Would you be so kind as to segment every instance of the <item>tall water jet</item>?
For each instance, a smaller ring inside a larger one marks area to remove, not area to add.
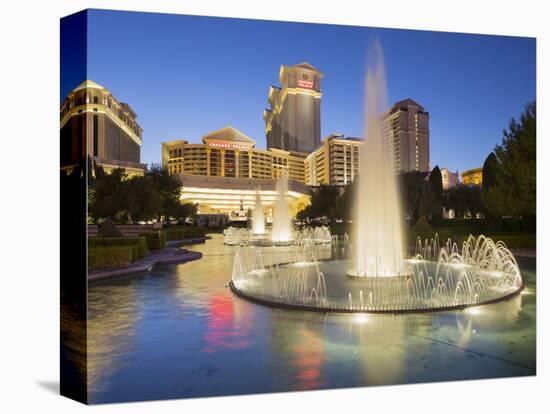
[[[394,159],[391,142],[385,138],[383,116],[388,107],[384,60],[381,46],[378,41],[374,41],[369,48],[365,100],[365,141],[360,150],[359,177],[354,206],[355,210],[354,231],[356,261],[355,268],[349,271],[348,275],[363,277],[396,276],[404,273],[401,217],[396,175],[394,169]]]
[[[265,233],[265,222],[263,208],[261,200],[260,191],[260,186],[256,190],[255,198],[255,202],[252,219],[252,233],[258,235]]]
[[[277,194],[274,208],[272,234],[272,240],[275,242],[287,242],[292,240],[292,235],[291,224],[289,216],[289,207],[286,195],[288,190],[288,175],[284,172],[279,178],[276,185]]]

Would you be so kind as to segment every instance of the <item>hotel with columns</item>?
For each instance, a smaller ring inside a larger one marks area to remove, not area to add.
[[[88,157],[109,172],[116,168],[124,168],[128,175],[143,175],[147,165],[140,163],[140,153],[142,142],[142,129],[136,120],[137,116],[129,104],[117,100],[109,90],[91,80],[85,80],[71,91],[64,100],[60,107],[61,169],[69,171]]]
[[[320,137],[321,81],[323,74],[306,62],[293,66],[282,65],[279,72],[280,87],[271,85],[268,92],[269,108],[263,111],[267,149],[257,149],[255,140],[230,125],[202,136],[202,143],[191,143],[185,139],[162,142],[162,164],[173,174],[178,174],[183,183],[182,200],[198,203],[200,213],[227,213],[246,210],[253,205],[255,191],[259,188],[263,204],[269,209],[275,200],[275,180],[286,173],[289,179],[289,198],[293,215],[309,203],[309,188],[325,184],[344,186],[354,181],[359,169],[359,151],[362,144],[362,138],[346,137],[341,134],[331,134],[321,141]],[[384,114],[386,139],[394,154],[396,172],[417,170],[423,172],[429,171],[429,113],[419,104],[410,98],[396,103]]]

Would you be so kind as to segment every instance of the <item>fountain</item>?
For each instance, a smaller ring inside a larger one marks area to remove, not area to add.
[[[288,244],[293,240],[293,236],[291,226],[291,222],[289,216],[289,207],[287,198],[288,184],[288,176],[285,171],[279,178],[276,186],[277,194],[274,209],[272,233],[272,241],[277,244]]]
[[[256,190],[255,198],[255,202],[252,219],[252,233],[255,235],[263,235],[265,232],[265,222],[263,208],[260,195],[260,189],[259,186]]]
[[[271,232],[266,230],[260,194],[260,188],[256,188],[256,193],[255,204],[252,219],[252,229],[244,228],[229,227],[224,232],[224,244],[229,245],[260,246],[287,246],[311,242],[314,244],[328,244],[332,243],[332,236],[329,228],[325,226],[311,227],[305,227],[298,230],[293,229],[289,213],[289,207],[287,198],[288,184],[288,178],[287,174],[283,174],[278,180],[276,186],[277,194],[274,208],[274,214]]]
[[[383,56],[380,44],[376,42],[372,45],[369,55],[369,66],[366,79],[366,96],[365,103],[366,109],[365,142],[360,148],[360,154],[358,188],[356,192],[354,229],[356,257],[355,268],[349,271],[348,275],[358,277],[398,276],[403,274],[403,244],[402,240],[400,204],[397,189],[396,175],[394,171],[393,149],[385,139],[383,129],[383,113],[387,108],[387,96]]]
[[[380,45],[374,42],[369,53],[369,65],[366,82],[366,139],[360,154],[359,186],[354,204],[355,214],[352,244],[346,234],[341,245],[338,238],[332,243],[333,259],[319,260],[320,249],[311,230],[301,230],[302,237],[294,236],[295,256],[290,262],[285,258],[268,265],[260,250],[240,248],[236,253],[230,287],[234,293],[251,301],[271,306],[302,310],[326,312],[351,312],[394,313],[460,309],[491,303],[509,298],[523,290],[523,281],[515,258],[503,242],[493,240],[482,235],[475,237],[471,235],[460,244],[447,240],[441,247],[438,235],[429,240],[418,239],[414,253],[407,257],[404,250],[400,206],[391,150],[382,133],[383,124],[381,116],[387,105],[383,57]],[[274,242],[293,240],[286,200],[287,178],[283,177],[279,182],[272,238]]]

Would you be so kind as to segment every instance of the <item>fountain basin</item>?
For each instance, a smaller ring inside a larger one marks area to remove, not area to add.
[[[299,266],[295,263],[280,264],[275,267],[266,267],[262,273],[253,270],[242,280],[232,280],[229,285],[232,291],[239,296],[253,302],[273,307],[308,311],[346,313],[407,313],[458,310],[474,306],[484,305],[508,299],[520,293],[524,286],[514,275],[497,275],[491,270],[456,269],[452,265],[426,261],[420,264],[412,264],[411,274],[391,277],[348,277],[346,270],[354,263],[349,260],[323,260]],[[288,283],[284,283],[285,276]]]
[[[457,247],[449,242],[439,252],[436,259],[425,259],[419,252],[412,258],[398,263],[404,274],[391,277],[349,277],[349,269],[354,269],[356,261],[349,258],[318,260],[319,249],[311,242],[298,246],[292,261],[264,266],[261,250],[253,251],[242,249],[236,253],[231,285],[233,292],[250,300],[272,306],[326,312],[398,313],[449,310],[482,305],[507,299],[521,292],[523,288],[523,281],[515,258],[502,242],[494,242],[485,236],[471,237],[464,243],[460,255]]]

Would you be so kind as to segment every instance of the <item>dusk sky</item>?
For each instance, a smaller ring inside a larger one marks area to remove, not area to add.
[[[377,35],[384,50],[390,103],[407,98],[416,99],[430,114],[430,152],[431,166],[447,167],[453,171],[481,167],[486,156],[502,138],[502,132],[511,117],[518,117],[527,101],[535,99],[536,44],[534,38],[456,34],[449,33],[235,19],[94,10],[90,12],[88,24],[88,77],[110,90],[119,101],[129,103],[138,115],[138,121],[143,129],[142,163],[161,162],[161,141],[177,139],[200,142],[203,135],[230,124],[255,140],[258,148],[266,148],[263,116],[270,84],[277,85],[280,64],[291,65],[307,61],[322,72],[321,137],[337,132],[350,136],[363,136],[364,83],[368,44]],[[81,81],[78,74],[66,74],[60,89],[62,98]]]

